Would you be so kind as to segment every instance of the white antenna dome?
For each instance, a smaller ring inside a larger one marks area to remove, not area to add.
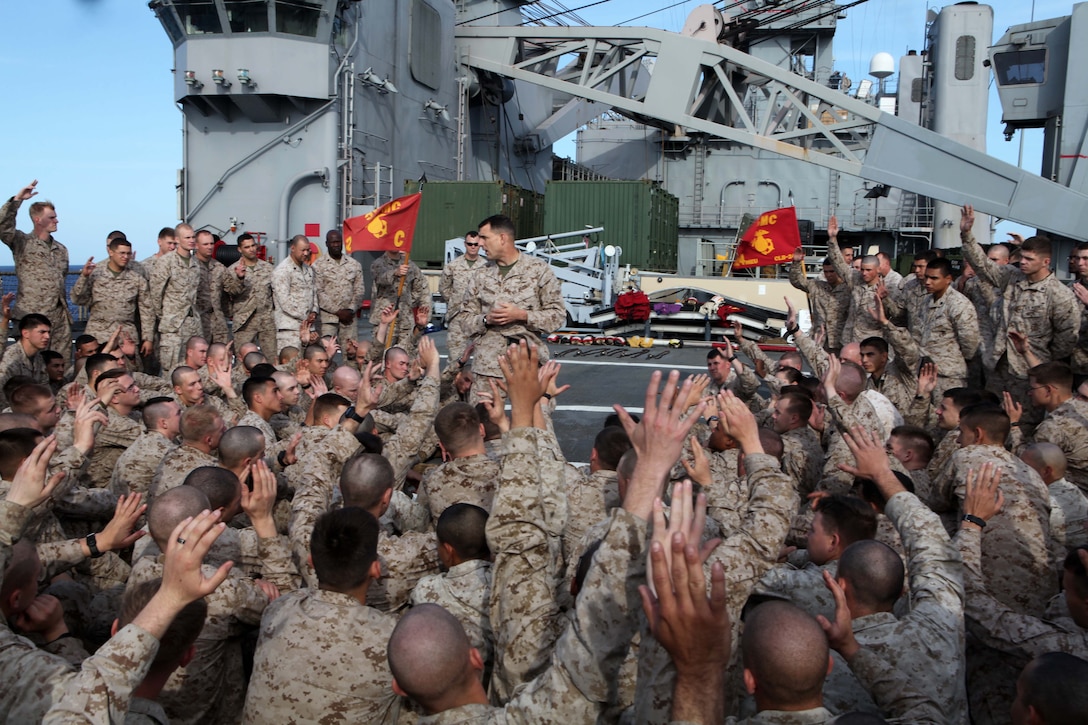
[[[884,52],[879,52],[871,58],[869,74],[879,79],[884,79],[894,74],[894,58],[890,53]]]

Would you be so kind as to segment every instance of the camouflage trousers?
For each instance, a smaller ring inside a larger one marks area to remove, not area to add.
[[[159,354],[162,371],[170,371],[184,360],[184,351],[185,345],[189,338],[202,332],[199,318],[191,314],[183,322],[178,330],[174,332],[160,332]]]
[[[264,325],[256,324],[252,318],[247,323],[233,331],[234,342],[236,351],[244,344],[252,342],[258,345],[267,358],[272,361],[277,353],[277,337],[273,322],[268,319]]]
[[[358,319],[353,319],[351,324],[347,325],[340,324],[339,319],[336,315],[323,311],[320,312],[321,321],[321,334],[324,336],[328,335],[335,336],[342,346],[347,340],[358,340]]]

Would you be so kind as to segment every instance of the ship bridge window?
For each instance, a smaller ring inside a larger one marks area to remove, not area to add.
[[[187,35],[218,34],[223,32],[219,15],[213,0],[176,0],[173,4],[181,20],[184,31]]]
[[[165,6],[164,2],[151,2],[150,6],[162,24],[165,30],[173,43],[178,43],[184,38],[184,34],[178,22],[177,18],[169,7]]]
[[[276,0],[276,30],[282,33],[310,37],[316,37],[321,11],[321,4],[304,0]]]
[[[1045,81],[1046,61],[1046,52],[1044,48],[997,53],[993,57],[993,66],[999,85],[1013,85],[1040,84]]]
[[[265,0],[225,0],[224,4],[231,33],[269,32],[269,3]]]

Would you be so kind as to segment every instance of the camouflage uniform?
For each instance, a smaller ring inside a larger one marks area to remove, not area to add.
[[[27,376],[44,385],[48,380],[45,368],[45,364],[39,352],[28,357],[25,352],[20,341],[7,348],[0,359],[0,406],[7,407],[8,403],[2,392],[2,388],[13,376]]]
[[[493,638],[489,617],[489,606],[491,587],[491,562],[483,560],[470,560],[454,566],[444,573],[423,577],[417,584],[411,596],[411,606],[427,603],[433,603],[442,606],[459,620],[464,628],[472,647],[477,648],[486,663],[491,663],[493,654]]]
[[[208,606],[207,618],[196,643],[196,655],[190,663],[172,673],[159,698],[172,723],[202,724],[215,722],[238,723],[245,700],[246,681],[243,666],[243,636],[250,626],[261,624],[262,613],[269,602],[267,595],[248,577],[233,574],[213,592],[204,598]],[[286,592],[291,590],[293,583],[290,577],[289,553],[281,536],[260,540],[262,560],[268,564],[261,570],[264,578]],[[145,557],[136,563],[128,587],[162,576],[164,555]],[[217,570],[206,563],[203,567],[205,577],[211,577]],[[299,673],[295,669],[289,668],[296,677]]]
[[[560,725],[595,722],[605,706],[615,700],[617,675],[628,651],[638,615],[637,585],[645,582],[646,523],[621,509],[614,509],[608,521],[608,527],[570,620],[559,638],[550,657],[544,658],[542,672],[520,689],[500,708],[473,703],[418,719],[418,725]],[[531,597],[547,564],[546,552],[550,538],[559,535],[555,520],[545,523],[538,516],[523,523],[515,550],[542,564],[536,568],[523,564],[509,573],[513,576],[501,583],[496,573],[494,588],[505,587],[504,595],[509,601],[510,631],[534,624],[533,611],[541,603]],[[532,536],[529,521],[538,521],[549,529]],[[534,647],[539,644],[526,639],[525,646]],[[520,453],[522,441],[513,444]]]
[[[468,345],[468,338],[462,328],[462,322],[457,319],[463,305],[463,297],[472,278],[478,270],[483,268],[486,263],[486,259],[479,257],[474,261],[470,261],[462,255],[444,265],[439,284],[439,292],[447,304],[446,320],[448,356],[450,360],[458,360]]]
[[[394,275],[400,264],[399,258],[393,259],[384,254],[374,260],[371,266],[372,292],[372,303],[370,317],[371,324],[376,329],[380,322],[380,311],[388,306],[397,306],[398,313],[393,334],[392,345],[399,346],[413,354],[415,345],[413,338],[415,323],[413,313],[414,308],[429,306],[431,297],[429,287],[420,269],[414,262],[408,261],[408,273],[404,280],[403,290],[398,300],[401,278]],[[376,341],[378,348],[385,346],[386,340]]]
[[[957,450],[933,483],[940,506],[937,511],[956,510],[961,513],[967,471],[972,468],[978,469],[986,462],[994,463],[1002,473],[1000,485],[1005,495],[1005,504],[1001,512],[992,518],[985,529],[986,549],[983,556],[982,567],[990,589],[1006,606],[1026,614],[1042,613],[1050,597],[1057,592],[1055,580],[1051,573],[1049,550],[1049,527],[1050,507],[1048,491],[1037,473],[1002,447],[989,445],[970,445]]]
[[[850,291],[850,303],[848,312],[844,321],[840,341],[843,346],[851,342],[858,342],[870,336],[881,336],[882,330],[881,326],[868,311],[876,306],[877,282],[878,276],[871,285],[864,282],[860,272],[852,269],[846,262],[837,244],[831,243],[829,247],[829,256],[836,271]],[[889,298],[893,298],[897,292],[892,290],[889,284]]]
[[[916,340],[926,355],[936,363],[938,372],[938,385],[933,397],[940,397],[946,389],[964,386],[967,375],[967,361],[977,353],[979,342],[979,326],[976,310],[969,300],[950,286],[938,300],[930,294],[924,298],[920,317],[910,319],[910,327]]]
[[[794,481],[796,486],[803,496],[815,490],[820,478],[820,472],[824,465],[824,452],[820,444],[820,437],[806,424],[781,434],[783,446],[782,468]]]
[[[248,342],[256,342],[269,358],[277,353],[275,323],[273,319],[272,275],[275,268],[268,261],[258,259],[254,265],[248,266],[243,258],[228,268],[223,280],[223,289],[230,299],[233,316],[232,329],[236,349]],[[245,279],[238,279],[237,267],[245,264]]]
[[[906,324],[910,320],[921,320],[927,303],[926,298],[928,294],[922,281],[913,275],[910,279],[906,280],[900,288],[900,292],[897,299],[892,299],[892,294],[887,298],[893,300],[890,304],[885,299],[886,313],[890,319],[894,318],[898,324]]]
[[[311,266],[307,264],[298,265],[288,256],[274,268],[271,278],[272,290],[275,308],[274,317],[277,343],[275,353],[286,346],[299,346],[299,328],[307,316],[318,311],[314,274]]]
[[[143,432],[143,425],[130,417],[121,415],[112,408],[107,408],[108,422],[96,434],[88,468],[88,476],[92,485],[98,488],[106,488],[110,483],[115,465],[124,451],[130,447]]]
[[[214,456],[206,453],[183,443],[169,451],[155,468],[148,491],[149,495],[149,502],[166,491],[183,484],[185,479],[190,472],[196,468],[206,466],[218,466],[220,461]]]
[[[1070,363],[1075,374],[1088,374],[1088,305],[1085,305],[1077,298],[1081,313],[1079,332],[1076,346],[1073,351]],[[1083,285],[1088,284],[1088,279],[1077,279],[1069,285],[1078,282]]]
[[[976,357],[969,361],[970,374],[983,375],[984,369],[992,372],[997,363],[994,357],[994,339],[996,335],[995,306],[1000,309],[1000,297],[995,288],[975,275],[967,279],[963,284],[962,293],[974,304],[979,324],[980,342]]]
[[[482,390],[490,392],[486,377],[502,377],[497,358],[512,340],[525,339],[537,346],[542,362],[548,358],[548,350],[541,337],[562,326],[567,316],[559,282],[546,262],[522,253],[504,277],[495,262],[489,261],[471,280],[463,298],[463,307],[458,319],[465,334],[475,342],[473,371],[478,378],[473,391]],[[499,326],[485,324],[485,316],[499,303],[509,303],[528,312],[528,321]]]
[[[858,425],[875,434],[879,440],[886,441],[894,427],[902,424],[903,420],[887,398],[873,390],[865,390],[849,405],[837,394],[828,401],[825,434],[828,439],[827,453],[818,489],[847,494],[853,485],[853,477],[837,468],[840,463],[853,464],[854,458],[842,436],[842,430],[851,430]]]
[[[1072,654],[1083,659],[1088,659],[1088,631],[1078,626],[1071,618],[1061,618],[1050,621],[1011,609],[994,596],[993,587],[988,585],[982,570],[984,553],[982,549],[985,530],[964,529],[958,532],[954,540],[962,559],[966,592],[965,614],[979,626],[972,626],[972,632],[986,643],[1024,663],[1041,654],[1058,651]]]
[[[739,449],[731,449],[718,452],[706,450],[712,479],[711,483],[702,489],[707,498],[707,516],[719,525],[720,531],[718,535],[727,537],[740,527],[749,496],[747,478],[739,476]]]
[[[426,473],[420,485],[417,500],[429,510],[432,520],[436,522],[438,518],[446,508],[455,503],[469,503],[490,511],[501,468],[501,463],[490,458],[485,454],[478,454],[447,461]]]
[[[190,336],[202,334],[201,323],[196,305],[200,276],[197,259],[175,252],[163,256],[155,264],[149,285],[152,310],[157,321],[157,331],[159,335],[159,355],[163,371],[171,370],[184,359],[184,345]]]
[[[907,674],[942,714],[941,722],[967,723],[967,704],[964,686],[964,629],[963,620],[964,590],[958,556],[938,518],[911,493],[899,493],[888,501],[884,511],[899,532],[908,557],[911,612],[897,619],[892,613],[877,613],[854,618],[853,629],[858,643],[898,670]],[[884,710],[885,717],[902,718],[904,713]]]
[[[69,257],[67,248],[52,237],[44,241],[16,229],[16,216],[22,202],[12,197],[0,209],[0,238],[12,251],[19,286],[18,295],[12,308],[12,321],[19,320],[31,313],[41,314],[50,319],[52,326],[50,349],[62,354],[67,365],[72,356],[71,319],[66,297],[66,275],[69,268]]]
[[[263,618],[242,721],[247,723],[304,722],[396,723],[400,700],[389,687],[392,678],[386,659],[386,646],[396,624],[395,618],[360,603],[350,595],[315,588],[300,590],[281,597],[269,605]]]
[[[0,679],[7,684],[0,691],[0,720],[7,722],[41,722],[48,711],[53,710],[53,715],[83,722],[118,722],[123,720],[131,692],[143,679],[158,648],[158,639],[135,625],[127,625],[76,670],[61,658],[41,651],[28,639],[15,635],[4,622],[0,622]],[[14,503],[0,499],[0,572],[9,566],[13,543],[21,538],[33,511]]]
[[[204,337],[210,343],[229,343],[230,338],[222,305],[226,267],[214,258],[204,262],[194,256],[199,273],[200,285],[196,300],[196,308],[199,314]]]
[[[1050,525],[1051,539],[1058,551],[1074,548],[1088,543],[1088,499],[1079,488],[1062,478],[1048,484],[1048,492],[1051,504]]]
[[[116,274],[110,270],[108,264],[99,264],[89,276],[80,275],[71,292],[72,303],[88,307],[88,316],[85,332],[103,342],[109,339],[120,325],[138,344],[144,339],[151,340],[155,326],[155,319],[148,281],[137,271],[127,268]],[[139,330],[135,323],[139,319]]]
[[[1080,304],[1072,291],[1051,274],[1038,282],[1030,282],[1015,265],[998,265],[988,258],[969,231],[962,235],[964,256],[975,270],[978,277],[991,285],[1001,294],[1000,321],[995,327],[993,358],[996,364],[996,380],[988,381],[995,392],[1008,391],[1025,406],[1024,425],[1038,421],[1027,402],[1027,371],[1030,367],[1025,358],[1007,343],[1007,330],[1014,329],[1024,334],[1033,352],[1042,362],[1068,359],[1076,346],[1080,324],[1070,324],[1071,320],[1080,320]]]
[[[382,530],[379,535],[378,546],[378,557],[382,571],[381,578],[371,584],[367,594],[367,605],[384,612],[395,613],[407,606],[412,592],[419,580],[425,576],[438,573],[437,540],[434,534],[411,531],[393,537]]]
[[[361,265],[349,254],[344,254],[339,261],[326,254],[318,258],[313,265],[321,322],[321,334],[337,336],[341,344],[348,340],[358,340],[358,325],[355,319],[348,325],[341,325],[335,313],[341,309],[350,309],[354,312],[359,309],[365,297],[364,275]]]
[[[795,487],[787,474],[783,473],[776,458],[765,454],[745,456],[745,465],[751,494],[744,512],[741,526],[718,546],[704,565],[707,569],[716,561],[721,562],[725,568],[727,605],[730,614],[733,651],[730,670],[738,676],[739,652],[740,614],[753,589],[766,572],[777,562],[779,551],[789,529],[793,513],[797,511],[800,500]],[[639,685],[636,695],[634,717],[638,723],[668,723],[676,670],[667,653],[649,632],[644,623],[639,651]]]
[[[914,425],[925,426],[930,409],[930,398],[917,395],[917,373],[920,361],[920,351],[907,330],[890,322],[885,327],[884,338],[888,343],[893,355],[886,363],[883,374],[879,379],[869,375],[867,382],[867,389],[876,391],[886,397],[902,414],[905,421]]]
[[[616,471],[600,470],[591,473],[586,469],[578,472],[578,476],[566,477],[565,487],[568,511],[568,520],[563,533],[564,559],[575,567],[575,547],[581,540],[586,531],[595,524],[608,518],[608,511],[621,505]]]
[[[791,285],[807,294],[812,314],[812,329],[817,330],[822,326],[827,330],[824,346],[827,350],[836,351],[842,347],[841,336],[845,320],[849,311],[851,297],[850,286],[842,282],[834,286],[822,279],[810,279],[804,276],[802,265],[794,262],[790,267],[789,277]]]
[[[1066,457],[1068,467],[1065,478],[1080,488],[1082,492],[1088,493],[1088,403],[1074,397],[1065,401],[1054,410],[1048,413],[1032,434],[1034,441],[1051,443],[1061,448]],[[1014,428],[1013,436],[1014,446],[1019,431]]]
[[[779,564],[770,569],[762,578],[756,588],[757,593],[769,593],[788,598],[794,604],[813,616],[822,615],[833,621],[835,610],[834,597],[824,584],[823,572],[827,570],[834,578],[837,574],[838,560],[819,565],[808,562],[801,567],[796,567],[790,564]]]

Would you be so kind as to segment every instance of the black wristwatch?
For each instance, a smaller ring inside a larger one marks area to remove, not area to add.
[[[964,514],[961,520],[973,524],[981,528],[985,528],[987,524],[985,520],[977,516],[970,514]]]
[[[343,416],[358,423],[362,423],[365,417],[358,415],[358,414],[354,405],[348,407]]]
[[[97,546],[96,537],[96,533],[90,533],[85,538],[86,543],[91,553],[91,558],[99,558],[104,555],[105,552],[100,551]]]

